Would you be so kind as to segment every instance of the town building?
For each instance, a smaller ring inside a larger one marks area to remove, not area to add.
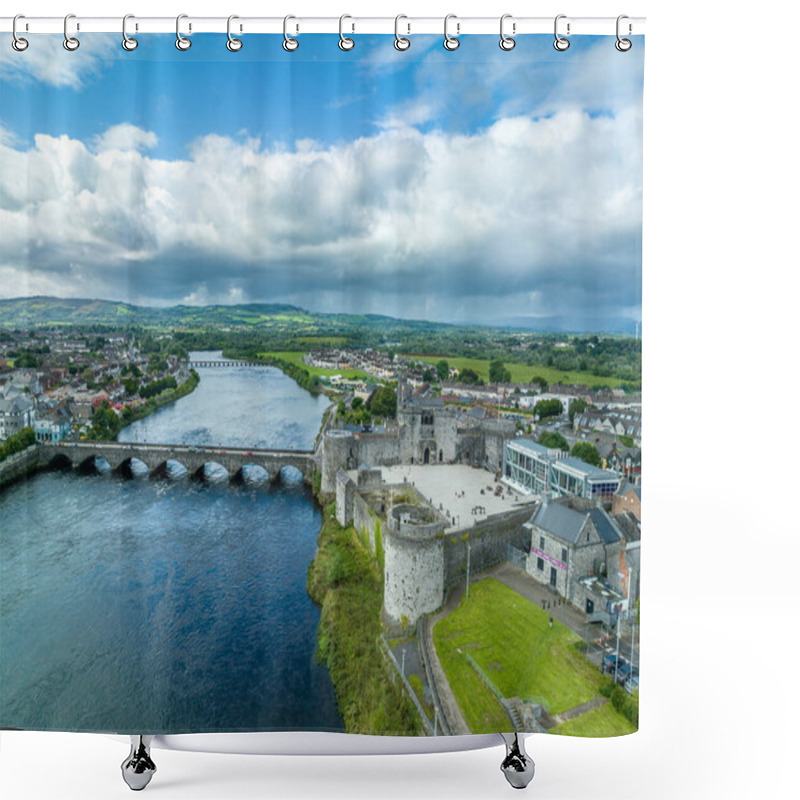
[[[612,517],[601,507],[589,500],[572,497],[553,499],[545,492],[542,501],[524,527],[531,537],[530,549],[526,561],[526,571],[535,579],[586,613],[589,618],[611,622],[616,612],[632,609],[638,599],[640,528],[631,514],[623,518]]]
[[[516,438],[505,443],[503,471],[504,481],[521,492],[542,494],[550,491],[555,496],[571,495],[597,501],[610,502],[622,479],[615,473],[595,467],[560,450],[546,447],[526,438]]]
[[[612,501],[612,514],[621,514],[625,512],[630,512],[639,521],[641,521],[641,486],[633,484],[627,481],[623,481],[618,490],[614,495]]]
[[[0,389],[0,441],[4,441],[11,436],[16,434],[24,428],[33,426],[35,418],[35,404],[29,395],[10,382]]]

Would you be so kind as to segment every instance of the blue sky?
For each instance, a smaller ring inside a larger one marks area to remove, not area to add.
[[[618,54],[610,37],[575,37],[566,53],[555,52],[550,36],[522,36],[515,51],[501,52],[494,36],[467,36],[457,52],[444,51],[439,36],[413,36],[411,50],[397,53],[389,36],[357,36],[355,50],[340,52],[336,36],[307,35],[296,53],[285,53],[279,36],[245,36],[241,52],[227,52],[224,35],[195,35],[190,51],[178,52],[172,35],[142,36],[136,52],[123,51],[116,36],[84,35],[77,53],[63,51],[60,36],[33,38],[27,53],[0,50],[0,112],[3,168],[0,174],[0,275],[3,295],[50,294],[105,297],[143,303],[281,301],[323,311],[363,311],[450,321],[631,330],[641,315],[641,104],[644,40],[638,36],[630,53]]]

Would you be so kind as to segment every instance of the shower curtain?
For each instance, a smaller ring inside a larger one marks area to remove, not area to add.
[[[497,37],[473,35],[445,48],[441,37],[362,35],[248,36],[150,34],[122,49],[119,36],[86,33],[75,48],[58,35],[31,35],[24,51],[1,45],[0,254],[1,570],[0,593],[0,726],[20,729],[146,733],[313,730],[428,736],[516,730],[585,736],[618,736],[637,729],[641,495],[641,233],[643,36],[624,52],[611,36],[579,36],[566,48],[539,34],[499,48]]]

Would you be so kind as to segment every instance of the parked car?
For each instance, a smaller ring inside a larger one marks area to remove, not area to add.
[[[634,691],[638,691],[639,687],[639,669],[634,668],[631,673],[625,681],[623,687],[628,694],[633,694]]]
[[[603,655],[602,668],[602,672],[614,675],[618,668],[622,668],[623,665],[627,666],[627,662],[621,657],[617,658],[616,654],[611,653]]]
[[[617,667],[615,674],[615,679],[617,683],[623,684],[631,676],[633,671],[631,665],[621,659]]]

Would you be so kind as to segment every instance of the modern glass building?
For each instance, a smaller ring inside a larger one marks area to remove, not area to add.
[[[573,495],[593,500],[610,501],[623,479],[615,473],[594,467],[557,449],[547,448],[528,439],[521,438],[507,441],[504,446],[504,478],[509,485],[522,492],[540,494],[549,490],[554,496]]]

